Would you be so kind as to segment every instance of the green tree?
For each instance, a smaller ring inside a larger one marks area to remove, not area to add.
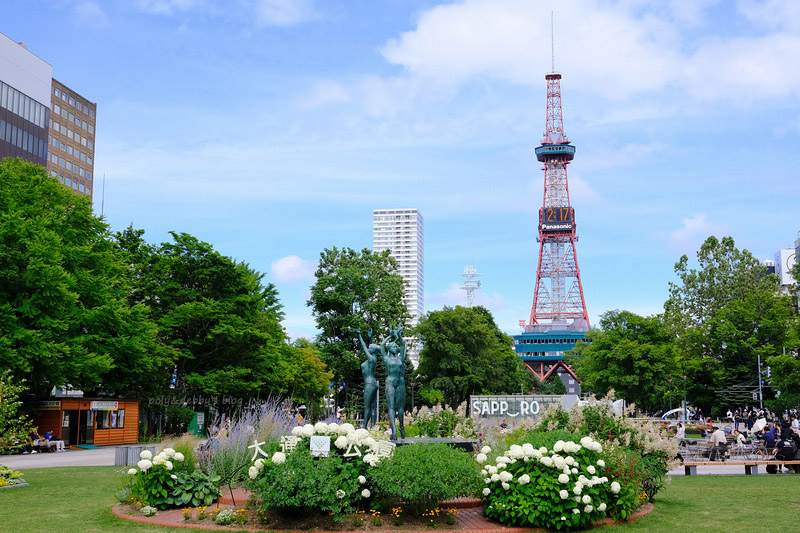
[[[169,373],[159,382],[163,388],[188,393],[249,397],[271,391],[285,391],[283,358],[288,355],[284,332],[280,324],[282,313],[276,289],[272,284],[263,285],[261,275],[247,265],[217,253],[211,245],[185,233],[171,233],[173,240],[156,247],[143,242],[143,231],[130,227],[117,235],[117,244],[126,255],[133,287],[128,296],[132,304],[147,304],[158,327],[159,338],[172,350],[173,358]]]
[[[0,367],[10,370],[15,380],[25,379],[33,394],[46,397],[54,386],[69,385],[90,392],[102,387],[106,393],[134,394],[149,386],[152,371],[162,364],[162,352],[145,305],[129,306],[125,299],[129,291],[124,265],[117,256],[106,225],[92,213],[90,200],[85,196],[76,194],[48,175],[45,169],[18,159],[7,159],[0,162]]]
[[[388,332],[390,325],[404,323],[410,318],[406,307],[402,300],[405,282],[397,272],[397,264],[388,251],[376,252],[366,249],[359,252],[349,248],[333,248],[322,251],[308,302],[320,333],[317,337],[322,359],[333,376],[336,390],[345,382],[345,390],[336,394],[337,405],[343,405],[344,395],[359,401],[363,390],[363,382],[359,365],[363,357],[357,335],[372,329],[376,337]],[[380,363],[376,375],[381,382],[385,371]],[[407,363],[408,373],[411,365]]]
[[[717,390],[728,390],[731,386],[757,382],[757,358],[780,354],[793,320],[790,301],[786,298],[779,296],[777,276],[767,274],[766,270],[750,252],[736,248],[734,240],[728,236],[720,240],[712,236],[704,242],[697,254],[698,268],[690,268],[685,254],[674,267],[681,283],[670,283],[670,296],[665,305],[665,315],[676,336],[680,352],[676,362],[687,377],[689,400],[707,410],[713,406],[720,408]]]
[[[671,395],[678,399],[677,386],[680,380],[680,374],[675,362],[677,350],[670,333],[663,323],[661,316],[643,317],[630,312],[617,310],[604,313],[601,317],[599,330],[592,330],[585,335],[592,342],[580,342],[568,355],[567,359],[573,367],[585,388],[599,395],[604,395],[613,389],[621,397],[647,411],[653,412],[668,405]]]
[[[32,423],[27,416],[19,413],[22,402],[18,400],[19,396],[26,388],[23,382],[14,383],[10,370],[6,369],[0,372],[0,454],[6,454],[18,452],[21,447],[20,442],[26,441],[28,435],[33,429]]]
[[[458,306],[454,308],[446,307],[442,310],[427,313],[414,330],[423,343],[417,375],[425,393],[421,392],[424,397],[436,397],[435,390],[440,392],[446,404],[454,407],[467,400],[471,394],[499,394],[531,391],[538,382],[534,374],[527,369],[512,349],[512,339],[499,330],[490,312],[481,306],[468,308]]]

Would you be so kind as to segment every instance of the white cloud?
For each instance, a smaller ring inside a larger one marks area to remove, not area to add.
[[[329,80],[318,80],[313,86],[307,95],[305,95],[298,105],[303,109],[311,109],[323,106],[332,103],[344,103],[350,101],[350,96],[346,87],[340,83]]]
[[[719,235],[725,233],[726,229],[724,225],[710,223],[707,219],[706,214],[700,213],[691,218],[687,218],[683,219],[681,228],[668,233],[668,244],[671,251],[678,254],[690,254],[698,249],[708,236],[716,234]]]
[[[168,15],[177,11],[187,11],[202,4],[202,0],[138,0],[137,5],[140,10],[150,13],[165,15]]]
[[[91,1],[82,1],[75,5],[75,11],[82,25],[86,25],[97,28],[107,27],[110,22],[109,18],[100,6]]]
[[[278,283],[292,283],[302,281],[308,281],[313,279],[316,266],[314,262],[306,260],[294,255],[290,255],[279,259],[271,263],[271,272],[273,280]]]
[[[256,0],[254,4],[255,13],[258,24],[265,26],[270,26],[287,27],[317,19],[318,15],[314,8],[311,0]]]

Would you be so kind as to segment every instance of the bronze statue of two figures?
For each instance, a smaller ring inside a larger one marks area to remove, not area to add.
[[[361,365],[362,372],[364,379],[364,428],[368,429],[377,423],[378,410],[377,401],[378,382],[375,377],[375,370],[379,353],[382,358],[387,371],[386,384],[386,395],[392,440],[397,440],[398,428],[395,423],[396,417],[399,422],[399,431],[401,438],[405,438],[404,424],[405,384],[404,378],[405,370],[406,344],[402,336],[402,325],[395,329],[389,328],[389,335],[379,344],[372,343],[372,328],[368,332],[368,342],[364,341],[360,332],[358,336],[367,358]]]

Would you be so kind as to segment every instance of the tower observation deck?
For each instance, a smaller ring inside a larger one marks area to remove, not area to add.
[[[543,163],[544,183],[542,206],[539,211],[537,242],[540,244],[532,307],[529,319],[520,321],[522,333],[514,337],[515,351],[542,381],[556,372],[572,394],[577,381],[571,369],[563,363],[564,352],[572,348],[590,327],[579,269],[575,244],[577,240],[576,232],[575,211],[570,202],[567,166],[574,158],[576,149],[569,141],[564,130],[561,99],[561,73],[552,72],[545,75],[547,87],[546,124],[543,142],[534,150],[538,160]]]

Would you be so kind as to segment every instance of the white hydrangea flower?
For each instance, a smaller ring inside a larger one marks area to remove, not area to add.
[[[593,506],[591,505],[586,505],[584,508],[584,512],[587,513],[591,513],[593,509]]]
[[[549,452],[548,451],[546,447],[543,446],[538,449],[538,450],[541,454],[545,454]]]
[[[524,475],[520,476],[518,481],[520,485],[526,485],[526,484],[530,483],[530,476],[527,474],[522,474]]]
[[[342,435],[337,438],[334,442],[334,446],[339,449],[344,449],[346,448],[348,444],[348,440],[347,436]]]
[[[570,475],[572,471],[571,470],[568,466],[565,466],[562,472],[567,475]]]
[[[582,485],[586,485],[588,483],[588,479],[582,474],[578,477],[578,483]]]
[[[564,450],[564,446],[565,442],[563,440],[559,440],[554,444],[553,448],[553,452],[560,452]]]
[[[166,448],[161,452],[163,453],[168,457],[173,457],[175,453],[175,450],[171,448]]]
[[[488,446],[483,446],[480,450],[480,452],[489,455],[487,454],[491,453],[491,448]]]
[[[509,449],[507,453],[511,459],[519,459],[524,457],[524,452],[521,446],[514,444]]]
[[[248,474],[250,478],[251,479],[255,479],[258,475],[259,471],[258,467],[254,466],[251,466],[248,470]]]
[[[508,490],[510,488],[510,484],[505,482],[504,481],[501,485],[504,490]]]
[[[496,462],[498,463],[498,467],[501,464],[506,464],[510,462],[512,460],[508,457],[504,456],[499,456],[498,458],[497,456]]]
[[[173,459],[179,462],[183,462],[185,459],[184,455],[180,452],[176,452],[173,457]]]
[[[482,492],[483,496],[488,496],[490,494],[491,490],[487,487],[485,488],[484,488]]]
[[[607,507],[606,503],[600,503],[602,504],[598,505],[597,510],[601,512],[605,511]]]
[[[481,476],[487,476],[488,474],[487,470],[485,469],[484,469],[480,471]]]
[[[371,493],[368,488],[367,490],[366,488],[361,491],[362,498],[369,498],[371,495]]]
[[[534,451],[535,451],[533,447],[530,443],[524,443],[522,446],[523,452],[525,456],[525,457],[529,457],[533,456]]]
[[[584,437],[580,439],[580,444],[585,447],[589,448],[594,440],[591,437],[587,436]]]
[[[175,480],[177,479],[177,475],[174,475],[174,474],[170,476],[171,478],[171,479]]]
[[[504,471],[499,474],[500,481],[505,482],[509,482],[513,479],[513,475],[508,471]]]
[[[303,426],[303,436],[306,437],[310,437],[314,435],[314,426],[310,424],[306,424],[308,425]]]
[[[352,424],[348,423],[343,423],[339,428],[339,433],[342,435],[348,435],[351,433],[355,431],[355,428]]]
[[[581,450],[581,446],[577,444],[572,441],[567,441],[565,444],[565,450],[569,453],[575,453]]]
[[[173,468],[173,464],[171,461],[167,460],[164,463],[164,465],[168,471],[171,471]]]
[[[597,461],[597,466],[601,468],[605,468],[606,465],[605,464],[604,460],[601,459]]]
[[[580,495],[582,492],[582,485],[580,484],[576,484],[576,485],[573,489],[573,493],[577,495]]]
[[[541,459],[543,455],[541,451],[535,448],[531,454],[531,457],[538,459]]]
[[[540,460],[541,463],[548,467],[553,465],[553,459],[547,456],[543,456]]]
[[[358,480],[359,484],[365,484],[366,482],[367,481],[365,476],[361,475],[359,477],[358,475]]]
[[[500,478],[499,474],[496,473],[491,475],[490,480],[493,482],[499,481],[500,479]]]
[[[153,464],[150,460],[146,459],[141,459],[137,464],[137,465],[141,471],[145,472],[150,468],[154,465]]]
[[[281,452],[275,452],[272,457],[271,460],[274,464],[279,465],[285,463],[286,459],[286,457],[285,453]]]
[[[574,467],[571,469],[571,473],[573,474],[577,474],[578,473],[578,469]]]
[[[566,516],[562,516],[561,519],[563,521],[567,520],[567,517]]]
[[[559,493],[560,498],[563,499],[567,499],[569,496],[569,494],[567,490],[563,490],[563,488]]]
[[[564,460],[566,465],[572,466],[574,465],[576,461],[575,461],[574,457],[570,456],[567,456]]]
[[[563,473],[558,476],[558,481],[563,484],[565,484],[569,482],[569,476]]]
[[[336,496],[338,499],[342,499],[346,495],[344,490],[340,489],[339,488],[336,492]]]
[[[377,442],[373,437],[369,436],[363,440],[363,445],[369,448],[374,448],[377,444]]]
[[[263,458],[259,458],[254,462],[254,466],[259,469],[263,468],[263,466],[265,462]]]
[[[328,425],[328,434],[333,435],[338,435],[340,431],[340,425],[334,422],[329,424]]]
[[[587,472],[590,474],[594,475],[596,472],[596,470],[594,466],[590,465],[587,468]]]
[[[160,465],[165,463],[167,459],[159,454],[153,458],[152,463],[155,465]]]
[[[370,453],[366,453],[363,458],[363,461],[371,466],[375,467],[380,460],[380,459],[377,455]]]
[[[294,436],[303,437],[304,435],[304,431],[302,426],[296,426],[292,428],[291,433]]]
[[[483,464],[488,459],[486,454],[480,453],[475,457],[475,459],[479,464]]]
[[[484,478],[485,485],[486,484],[488,484],[492,482],[491,478],[489,477],[488,477]]]
[[[591,497],[588,495],[584,495],[582,499],[582,503],[586,504],[590,504],[591,502]]]
[[[608,477],[604,476],[601,479],[601,480],[603,483],[607,483],[608,481]]]
[[[140,454],[140,459],[144,459],[148,460],[152,459],[153,455],[149,450],[143,450]]]
[[[498,468],[496,466],[492,465],[487,465],[486,469],[489,474],[495,474],[498,472]]]
[[[126,472],[130,475],[134,475],[138,472],[135,468],[131,468]]]
[[[580,512],[580,510],[576,508],[575,508],[572,510],[573,514],[579,514]]]
[[[610,486],[610,490],[614,493],[619,493],[621,489],[621,485],[617,482],[615,481],[613,482],[612,482]]]
[[[314,430],[316,434],[321,435],[325,435],[329,432],[328,424],[322,421],[321,421],[314,423]]]

